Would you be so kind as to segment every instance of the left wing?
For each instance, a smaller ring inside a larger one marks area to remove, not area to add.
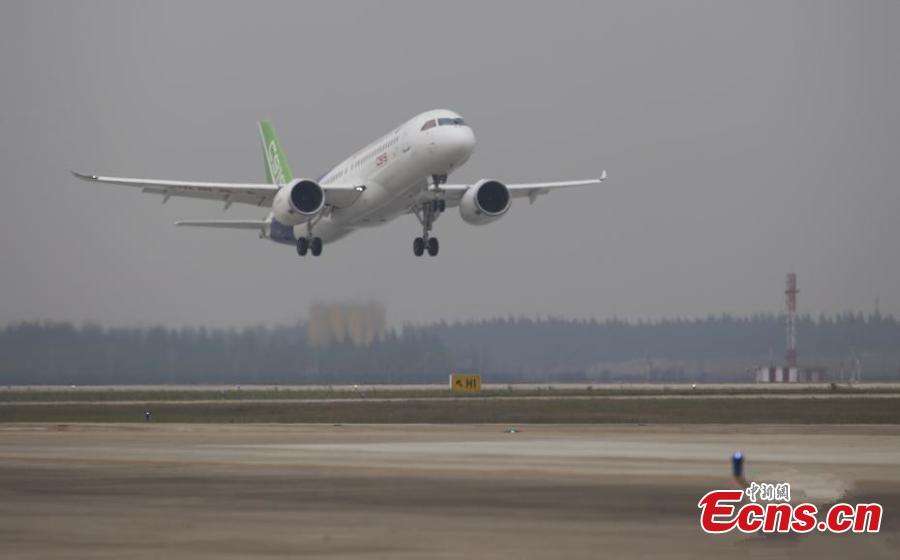
[[[528,197],[532,204],[539,195],[546,194],[556,189],[587,186],[599,184],[606,180],[607,174],[604,169],[599,178],[587,180],[535,183],[513,184],[507,185],[513,198],[522,197]]]
[[[550,193],[553,190],[566,188],[587,186],[599,184],[607,179],[607,173],[604,169],[599,178],[585,180],[530,183],[506,184],[511,196],[515,198],[528,197],[532,204],[539,195]],[[468,189],[470,185],[458,184],[443,184],[436,188],[433,187],[429,190],[436,191],[446,191],[450,195],[447,202],[457,202],[464,192]]]

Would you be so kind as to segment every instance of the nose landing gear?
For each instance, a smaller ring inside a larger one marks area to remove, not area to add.
[[[422,256],[427,251],[430,256],[437,256],[439,249],[439,243],[437,237],[415,237],[413,244],[413,251],[415,256]]]
[[[414,212],[423,227],[423,233],[421,237],[415,237],[413,244],[413,254],[418,257],[423,255],[427,249],[429,256],[436,256],[439,251],[439,243],[437,238],[430,235],[430,233],[433,228],[433,223],[437,218],[446,208],[446,200],[442,198],[427,201],[417,208],[414,208]],[[442,176],[435,175],[433,178],[434,184],[437,188],[441,183],[446,181],[446,175]]]
[[[426,249],[430,257],[438,255],[439,246],[438,239],[430,235],[434,221],[445,208],[446,204],[444,200],[433,200],[425,203],[421,208],[414,211],[423,227],[423,233],[421,237],[415,237],[413,245],[413,251],[415,256],[422,256]]]

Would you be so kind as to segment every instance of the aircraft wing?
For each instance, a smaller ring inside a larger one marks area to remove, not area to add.
[[[607,174],[604,169],[599,178],[583,180],[528,183],[519,183],[505,184],[513,198],[528,197],[532,204],[539,195],[548,193],[554,190],[575,187],[581,187],[599,184],[607,179]],[[448,203],[455,205],[471,185],[459,184],[443,184],[438,189],[432,188],[427,191],[433,195],[440,191],[446,191]]]
[[[226,209],[233,203],[241,203],[264,207],[270,207],[279,188],[277,185],[265,183],[231,183],[155,180],[101,176],[78,173],[73,171],[74,176],[85,181],[140,188],[145,193],[162,195],[165,203],[171,196],[221,201]],[[341,207],[351,204],[361,193],[358,185],[330,184],[322,187],[325,192],[325,201],[328,205]]]
[[[513,198],[528,197],[531,203],[540,195],[549,193],[553,190],[576,187],[581,187],[599,184],[606,180],[607,176],[606,171],[603,171],[600,177],[595,179],[570,181],[547,182],[533,183],[511,184],[507,185],[511,195]]]
[[[265,220],[193,220],[191,221],[179,221],[174,224],[177,226],[202,227],[214,228],[237,229],[247,229],[264,231],[269,222]]]

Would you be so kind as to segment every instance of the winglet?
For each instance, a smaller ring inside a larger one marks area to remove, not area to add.
[[[607,178],[607,171],[604,169],[601,173],[599,179],[601,182],[606,180]]]
[[[100,178],[95,175],[91,175],[85,174],[70,170],[70,173],[77,178],[81,180],[88,181],[96,181]]]

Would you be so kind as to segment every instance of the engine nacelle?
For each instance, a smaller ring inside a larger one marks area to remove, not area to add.
[[[298,179],[285,186],[277,192],[273,202],[273,213],[276,220],[285,225],[297,225],[305,222],[320,212],[324,206],[325,198],[323,189],[314,181],[306,179]]]
[[[474,185],[466,190],[459,203],[460,215],[464,221],[473,225],[480,225],[489,223],[499,218],[507,212],[511,204],[511,196],[508,188],[502,183],[496,180],[482,179]]]

